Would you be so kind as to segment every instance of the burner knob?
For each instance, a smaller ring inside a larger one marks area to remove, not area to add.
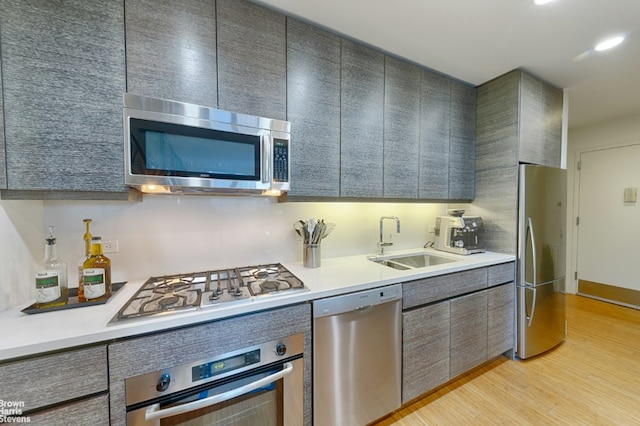
[[[160,392],[166,391],[170,385],[171,379],[170,375],[165,373],[160,378],[156,386],[156,390]]]
[[[286,353],[287,349],[285,344],[283,343],[278,343],[276,346],[276,354],[279,356],[284,356]]]

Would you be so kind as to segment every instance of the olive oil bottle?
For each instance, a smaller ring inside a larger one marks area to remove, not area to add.
[[[83,236],[84,244],[84,254],[80,259],[78,265],[78,290],[77,292],[78,302],[85,302],[86,300],[84,294],[84,280],[83,278],[84,262],[90,258],[91,254],[92,239],[92,235],[90,231],[90,225],[93,219],[83,219],[85,226],[85,232]]]
[[[91,256],[83,263],[83,274],[84,296],[86,302],[106,300],[111,296],[111,261],[104,255],[101,241],[101,237],[93,236],[91,244]]]
[[[36,308],[46,308],[66,305],[68,300],[67,267],[66,263],[57,256],[56,238],[53,237],[53,227],[49,226],[49,238],[45,238],[45,255],[43,260],[37,267],[35,278],[36,294]]]

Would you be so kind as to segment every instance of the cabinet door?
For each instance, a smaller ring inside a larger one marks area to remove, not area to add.
[[[420,145],[419,166],[419,199],[446,200],[449,196],[449,179],[450,155],[449,148],[450,130],[451,80],[447,78],[423,69],[421,83]]]
[[[4,129],[3,99],[2,92],[2,59],[0,54],[0,189],[7,189],[6,174],[5,152]],[[0,37],[0,47],[2,42]]]
[[[515,293],[514,282],[488,289],[488,333],[487,358],[490,359],[514,348],[514,327],[515,315],[514,311],[515,303]]]
[[[340,159],[341,163],[340,196],[345,197],[366,197],[381,198],[383,194],[383,147],[384,135],[383,131],[384,109],[384,54],[346,40],[342,40],[341,63],[341,141],[340,145],[341,155]]]
[[[54,426],[84,426],[88,425],[95,426],[109,426],[109,405],[108,394],[104,394],[99,396],[80,400],[72,403],[52,408],[29,415],[29,424],[33,425]]]
[[[292,138],[291,171],[291,196],[313,196],[338,197],[340,188],[340,39],[336,36],[309,25],[289,18],[287,26],[287,119],[292,123],[291,134]]]
[[[420,308],[403,313],[403,362],[402,385],[402,404],[408,402],[441,385],[449,380],[450,334],[450,303],[447,301]]]
[[[520,82],[520,133],[519,160],[523,162],[554,167],[559,167],[561,154],[562,99],[562,91],[522,71]]]
[[[448,198],[452,200],[472,200],[475,195],[475,141],[476,119],[476,88],[452,81],[451,86],[451,110],[449,156],[449,191]]]
[[[420,129],[420,87],[421,69],[416,66],[391,57],[385,56],[385,63],[384,137],[384,163],[383,194],[384,198],[418,198],[418,193],[419,135]]]
[[[286,33],[285,16],[243,0],[217,0],[218,74],[218,104],[221,109],[282,120],[286,120]]]
[[[487,361],[487,292],[486,290],[450,300],[451,302],[451,328],[450,377],[454,378]]]
[[[215,0],[184,0],[179,2],[168,0],[126,0],[125,7],[127,75],[127,91],[131,93],[217,107],[216,41]]]
[[[54,2],[47,0],[22,1],[8,0],[2,2],[0,22],[7,177],[7,189],[26,190],[108,191],[125,191],[123,161],[124,147],[122,133],[122,95],[125,90],[125,70],[123,2],[119,0],[92,2],[77,0]]]

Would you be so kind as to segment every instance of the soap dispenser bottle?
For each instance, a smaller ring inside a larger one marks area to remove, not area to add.
[[[85,226],[85,232],[83,236],[84,244],[84,252],[79,261],[78,266],[78,290],[77,292],[78,302],[85,302],[86,300],[84,293],[84,273],[83,271],[84,267],[84,263],[90,258],[91,254],[92,239],[92,235],[90,231],[90,225],[93,219],[83,219]]]
[[[46,239],[44,260],[37,265],[35,278],[36,294],[36,308],[46,308],[66,305],[68,300],[67,267],[66,263],[57,256],[56,238],[53,237],[53,226],[49,226],[49,238]]]
[[[100,301],[107,300],[111,295],[111,260],[104,255],[102,246],[101,237],[96,236],[92,237],[91,256],[85,262],[83,268],[84,292],[84,297],[87,302]]]

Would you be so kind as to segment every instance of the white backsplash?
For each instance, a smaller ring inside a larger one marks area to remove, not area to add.
[[[394,246],[386,251],[422,247],[434,234],[428,235],[428,225],[435,224],[435,217],[445,212],[446,204],[380,203],[278,203],[276,199],[254,197],[175,196],[147,196],[140,202],[52,201],[41,202],[0,201],[0,227],[3,237],[0,243],[0,295],[0,311],[27,304],[35,297],[32,282],[34,262],[42,257],[47,225],[54,225],[59,255],[67,261],[71,288],[77,281],[77,265],[83,252],[84,217],[93,219],[92,234],[107,240],[118,240],[119,252],[107,255],[112,261],[112,277],[114,281],[139,280],[155,275],[275,262],[293,262],[302,260],[302,243],[292,227],[295,221],[312,217],[336,224],[336,230],[322,242],[322,258],[375,253],[379,234],[379,217],[393,214],[401,219],[401,233],[396,235],[394,223],[385,223],[385,238],[391,236]]]

